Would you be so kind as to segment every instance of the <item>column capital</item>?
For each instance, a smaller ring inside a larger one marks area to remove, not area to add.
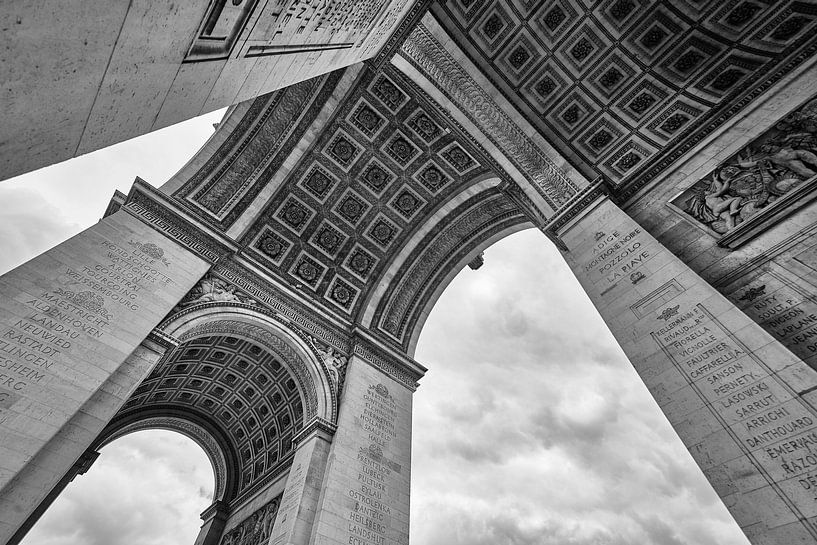
[[[412,391],[417,389],[419,381],[428,369],[407,356],[382,347],[378,342],[362,329],[358,328],[354,332],[352,343],[352,355],[357,357],[374,367]]]
[[[206,522],[212,519],[218,519],[223,521],[227,519],[229,514],[229,509],[226,502],[219,500],[215,500],[212,504],[205,509],[200,515],[201,519]]]
[[[319,435],[328,441],[329,441],[334,434],[337,428],[337,426],[331,422],[320,417],[316,417],[306,424],[302,430],[295,434],[292,440],[295,447],[314,436]]]
[[[594,203],[600,199],[607,198],[615,201],[609,184],[603,176],[599,176],[594,181],[572,197],[542,228],[543,233],[547,236],[563,251],[569,251],[560,238],[559,233],[561,229],[571,221],[578,217]]]

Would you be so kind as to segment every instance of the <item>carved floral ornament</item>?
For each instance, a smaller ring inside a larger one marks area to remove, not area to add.
[[[150,258],[158,261],[162,263],[167,267],[169,267],[169,261],[164,256],[164,250],[155,244],[150,242],[146,243],[130,240],[128,243],[138,249],[141,253]]]
[[[758,286],[753,286],[749,287],[743,295],[738,300],[750,302],[759,297],[765,295],[766,291],[766,285],[765,284]]]
[[[817,178],[817,97],[780,120],[775,125],[672,200],[670,204],[683,212],[686,217],[707,229],[713,235],[722,236],[742,225],[755,216],[761,216],[786,195]]]
[[[657,316],[657,318],[666,322],[667,321],[678,314],[680,305],[675,306],[666,308]]]

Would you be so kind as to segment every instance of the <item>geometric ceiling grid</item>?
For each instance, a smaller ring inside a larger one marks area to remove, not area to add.
[[[647,0],[568,0],[510,1],[440,0],[431,8],[460,46],[528,120],[591,180],[601,174],[615,183],[634,174],[662,149],[685,134],[757,78],[779,66],[782,57],[799,50],[812,41],[817,22],[817,0],[681,0],[670,2]]]
[[[203,417],[222,432],[230,441],[239,461],[239,473],[238,494],[289,461],[294,433],[303,426],[303,405],[296,381],[279,361],[266,350],[248,341],[228,336],[213,336],[193,339],[180,345],[170,356],[162,361],[140,385],[119,413],[127,413],[171,405],[182,412],[189,411]]]
[[[263,212],[241,241],[247,250],[245,254],[274,275],[281,277],[333,310],[349,318],[354,317],[365,299],[366,294],[394,255],[428,217],[477,178],[489,172],[490,161],[410,85],[397,70],[387,67],[381,71],[364,70],[353,89],[298,163],[268,202]]]

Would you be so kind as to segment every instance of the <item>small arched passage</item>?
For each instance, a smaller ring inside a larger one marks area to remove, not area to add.
[[[44,543],[60,545],[104,543],[108,545],[122,545],[134,543],[175,543],[193,545],[201,527],[200,513],[211,504],[215,481],[208,454],[188,436],[162,429],[145,429],[113,437],[99,450],[99,455],[87,471],[73,480],[48,508],[22,541],[22,545],[36,545]]]
[[[134,392],[97,441],[100,445],[130,430],[154,427],[176,430],[193,438],[208,452],[216,474],[216,500],[231,505],[238,505],[272,482],[285,476],[294,455],[292,439],[306,423],[318,417],[331,420],[336,413],[336,395],[318,358],[309,344],[256,310],[218,304],[205,304],[191,307],[176,314],[164,324],[164,331],[181,341],[180,345],[165,356]]]
[[[220,536],[224,518],[240,510],[260,492],[266,493],[272,485],[282,485],[294,457],[293,437],[315,418],[334,421],[337,414],[337,385],[333,384],[325,364],[318,356],[316,347],[260,311],[235,305],[204,304],[190,307],[172,316],[163,325],[165,331],[180,341],[179,345],[168,351],[136,389],[80,460],[18,534],[21,539],[75,475],[84,472],[100,450],[123,437],[146,430],[166,430],[180,433],[193,440],[207,455],[214,475],[214,492],[202,529],[209,538]],[[212,516],[216,511],[222,519],[222,526],[211,526]],[[265,513],[269,515],[271,507],[267,505]]]

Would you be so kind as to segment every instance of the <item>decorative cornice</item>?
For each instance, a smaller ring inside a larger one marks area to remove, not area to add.
[[[107,217],[111,215],[117,211],[123,206],[127,199],[127,195],[122,192],[116,189],[103,215],[103,218]]]
[[[332,437],[337,429],[337,426],[331,422],[319,417],[316,417],[306,424],[303,429],[294,435],[292,439],[292,443],[296,447],[315,432],[321,431]]]
[[[327,344],[344,353],[348,353],[349,347],[349,337],[339,329],[328,324],[324,320],[319,321],[312,318],[318,312],[306,308],[294,301],[290,300],[280,293],[276,292],[269,288],[270,284],[258,275],[240,264],[232,260],[219,263],[213,270],[213,274],[231,283],[253,297],[258,302],[270,308],[278,315]]]
[[[126,203],[122,208],[154,229],[188,249],[206,261],[213,263],[236,250],[226,241],[220,242],[211,234],[206,232],[182,216],[173,209],[172,205],[166,202],[166,197],[140,178],[136,178]]]
[[[353,342],[353,355],[363,360],[407,388],[411,391],[417,390],[419,379],[423,376],[425,369],[418,365],[410,366],[400,358],[394,355],[387,353],[368,341],[358,336],[356,336]]]
[[[566,204],[564,208],[545,225],[542,227],[542,231],[562,250],[567,251],[567,247],[563,243],[560,238],[559,230],[576,217],[589,206],[602,197],[610,197],[610,193],[608,185],[602,176],[586,187]]]
[[[453,102],[473,122],[482,129],[491,141],[504,152],[554,210],[566,203],[579,189],[542,151],[445,49],[421,22],[407,38],[400,51],[401,55],[418,69]]]
[[[200,518],[205,521],[215,518],[222,520],[226,520],[228,518],[229,514],[228,504],[220,500],[216,500],[200,514]]]
[[[180,344],[179,340],[158,328],[154,328],[148,335],[148,340],[149,340],[157,344],[166,350],[171,350],[177,348]]]
[[[377,55],[371,59],[371,63],[378,67],[390,59],[394,55],[405,40],[407,34],[417,25],[428,9],[433,0],[414,0],[414,5],[404,17],[399,26],[392,34],[387,41],[381,48]]]

